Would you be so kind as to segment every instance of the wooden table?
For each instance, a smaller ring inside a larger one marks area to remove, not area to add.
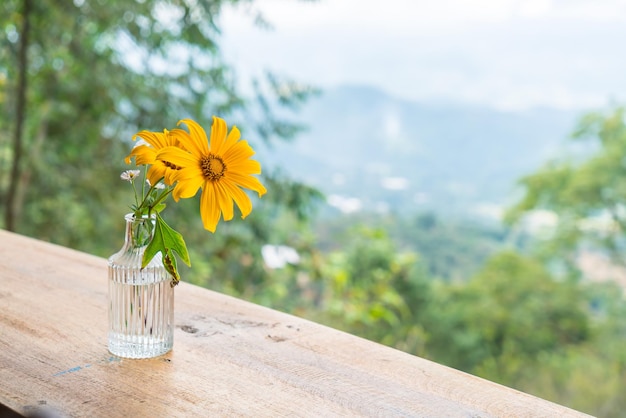
[[[11,410],[21,414],[84,417],[296,416],[325,416],[516,417],[572,417],[585,415],[567,408],[396,350],[305,320],[182,282],[176,289],[176,325],[174,350],[166,355],[150,360],[130,360],[117,358],[108,353],[106,345],[107,317],[107,268],[105,259],[0,230],[0,401],[6,414]]]

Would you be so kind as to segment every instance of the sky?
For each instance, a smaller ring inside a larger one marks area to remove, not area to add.
[[[424,102],[477,104],[499,109],[514,110],[541,107],[588,110],[626,101],[626,0],[320,0],[313,2],[290,0],[258,0],[250,6],[224,9],[222,17],[222,53],[235,67],[241,80],[260,74],[266,69],[324,88],[347,84],[372,86],[398,98]],[[269,30],[256,27],[251,16],[255,10],[260,10],[273,27]]]

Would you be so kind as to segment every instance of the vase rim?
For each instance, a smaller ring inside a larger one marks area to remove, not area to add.
[[[124,217],[126,221],[130,222],[134,222],[138,220],[135,218],[135,214],[131,212],[132,213],[127,213]],[[142,215],[142,220],[151,219],[156,219],[156,214],[154,213],[150,215]]]

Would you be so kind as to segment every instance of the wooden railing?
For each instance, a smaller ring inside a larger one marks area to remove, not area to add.
[[[41,416],[80,417],[301,416],[540,417],[576,417],[585,415],[570,409],[408,354],[302,319],[184,283],[176,288],[176,325],[174,349],[166,355],[150,360],[127,360],[109,355],[106,345],[107,315],[107,268],[105,259],[0,230],[0,396],[1,412]]]

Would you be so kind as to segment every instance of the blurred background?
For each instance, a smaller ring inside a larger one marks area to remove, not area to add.
[[[122,247],[124,216],[133,200],[132,190],[119,177],[136,131],[172,129],[181,118],[192,118],[209,129],[213,114],[238,127],[257,151],[268,193],[261,200],[253,196],[254,209],[250,217],[220,224],[215,235],[202,229],[196,198],[170,205],[164,216],[187,240],[193,268],[182,267],[182,280],[319,322],[598,416],[626,416],[626,255],[626,126],[623,103],[626,98],[626,58],[622,52],[626,31],[626,1],[488,0],[426,2],[405,0],[123,0],[3,0],[0,11],[0,228],[107,257]]]

